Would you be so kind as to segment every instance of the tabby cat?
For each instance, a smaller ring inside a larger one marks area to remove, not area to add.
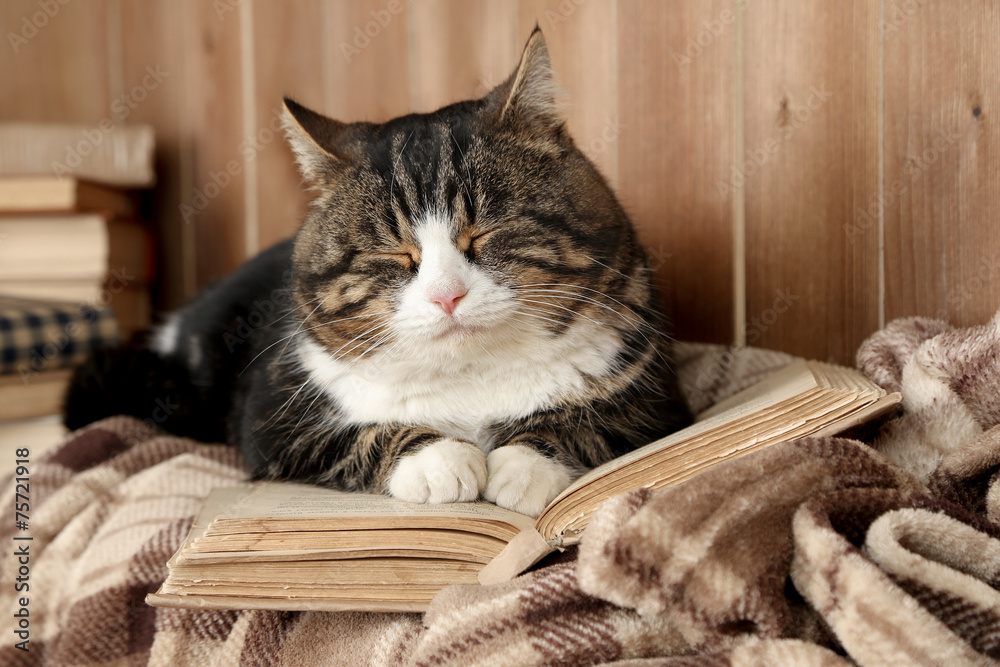
[[[407,501],[437,503],[482,498],[534,517],[579,474],[686,424],[690,417],[677,389],[643,251],[622,208],[596,169],[573,144],[555,107],[549,57],[543,36],[536,27],[512,76],[484,97],[378,124],[336,122],[285,99],[286,131],[303,176],[317,194],[297,236],[262,253],[172,316],[145,349],[106,351],[78,370],[66,404],[66,424],[74,429],[101,416],[124,413],[150,418],[168,430],[206,440],[226,440],[242,449],[256,479],[295,480],[348,490],[384,492]]]

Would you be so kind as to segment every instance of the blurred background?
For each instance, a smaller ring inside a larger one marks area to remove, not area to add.
[[[42,169],[48,177],[103,147],[121,170],[105,182],[126,194],[135,207],[110,216],[132,221],[109,231],[112,255],[122,229],[140,227],[147,233],[147,255],[125,281],[148,294],[148,314],[131,315],[138,323],[179,304],[265,246],[294,233],[308,201],[276,120],[283,94],[339,120],[381,120],[483,94],[510,74],[535,23],[547,37],[571,133],[611,182],[641,232],[678,339],[744,343],[851,365],[858,343],[886,322],[908,315],[943,317],[960,326],[985,322],[1000,304],[1000,131],[1000,3],[993,0],[479,0],[4,0],[0,13],[6,44],[0,50],[0,121],[25,136],[24,122],[75,124],[48,144],[41,166],[5,165],[8,174]],[[155,167],[155,182],[128,183],[145,159]],[[141,148],[146,136],[130,127],[151,126],[156,147]],[[128,311],[127,297],[105,291],[106,300]],[[37,228],[39,245],[61,233]],[[127,151],[136,151],[135,164],[122,166]],[[90,206],[105,213],[118,205]]]

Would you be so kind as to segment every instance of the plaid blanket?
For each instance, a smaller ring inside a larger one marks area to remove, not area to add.
[[[12,515],[16,501],[28,503],[23,530],[8,521],[0,531],[0,664],[494,665],[692,665],[993,664],[1000,654],[1000,488],[994,484],[1000,470],[1000,318],[982,327],[954,331],[941,322],[910,320],[895,323],[869,340],[859,353],[860,367],[889,388],[903,390],[904,408],[866,436],[874,447],[841,437],[788,442],[719,466],[682,485],[657,492],[638,491],[609,500],[594,517],[578,552],[570,550],[511,582],[490,587],[454,586],[440,592],[425,615],[153,609],[142,601],[165,577],[165,562],[179,546],[209,488],[238,483],[246,475],[236,450],[168,436],[137,420],[114,417],[77,432],[59,449],[36,462],[28,454],[19,475],[31,477],[27,500],[17,499],[13,479],[0,495]],[[692,403],[712,404],[789,361],[783,354],[686,345],[681,349],[680,381]]]
[[[0,374],[19,373],[25,380],[38,373],[69,367],[84,360],[91,350],[115,344],[118,339],[118,327],[114,312],[107,308],[99,308],[86,304],[78,304],[0,296]]]

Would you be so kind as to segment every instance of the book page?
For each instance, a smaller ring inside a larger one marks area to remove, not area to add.
[[[308,485],[285,482],[264,482],[256,485],[252,493],[222,514],[220,518],[245,518],[392,517],[445,517],[470,518],[503,522],[518,526],[531,525],[530,518],[485,502],[430,504],[411,503],[383,495],[340,491]]]
[[[817,382],[807,363],[799,360],[778,371],[763,381],[727,399],[729,408],[718,414],[713,408],[700,415],[696,423],[650,444],[628,453],[590,471],[578,479],[551,503],[550,507],[578,488],[648,455],[652,451],[668,448],[678,443],[696,439],[709,432],[713,431],[799,395],[817,386]]]
[[[677,481],[701,469],[749,451],[795,437],[802,437],[817,432],[837,432],[839,421],[851,421],[851,415],[858,412],[870,415],[869,404],[879,402],[879,408],[892,405],[890,400],[880,401],[887,393],[855,370],[799,360],[778,371],[767,379],[719,404],[723,411],[709,410],[693,425],[618,458],[585,474],[559,495],[543,512],[534,525],[545,539],[556,545],[568,543],[559,536],[562,531],[573,528],[577,533],[585,526],[595,505],[593,498],[604,498],[639,487],[660,486],[672,478]]]

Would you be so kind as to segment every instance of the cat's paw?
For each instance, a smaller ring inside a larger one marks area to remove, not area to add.
[[[476,500],[486,485],[487,477],[486,459],[484,453],[473,444],[448,438],[443,438],[399,460],[387,483],[388,494],[402,500],[419,503],[431,503],[464,502]]]
[[[528,447],[520,445],[507,445],[493,450],[487,458],[489,481],[484,495],[485,499],[498,505],[536,518],[541,512],[573,479],[572,469],[540,454]]]

